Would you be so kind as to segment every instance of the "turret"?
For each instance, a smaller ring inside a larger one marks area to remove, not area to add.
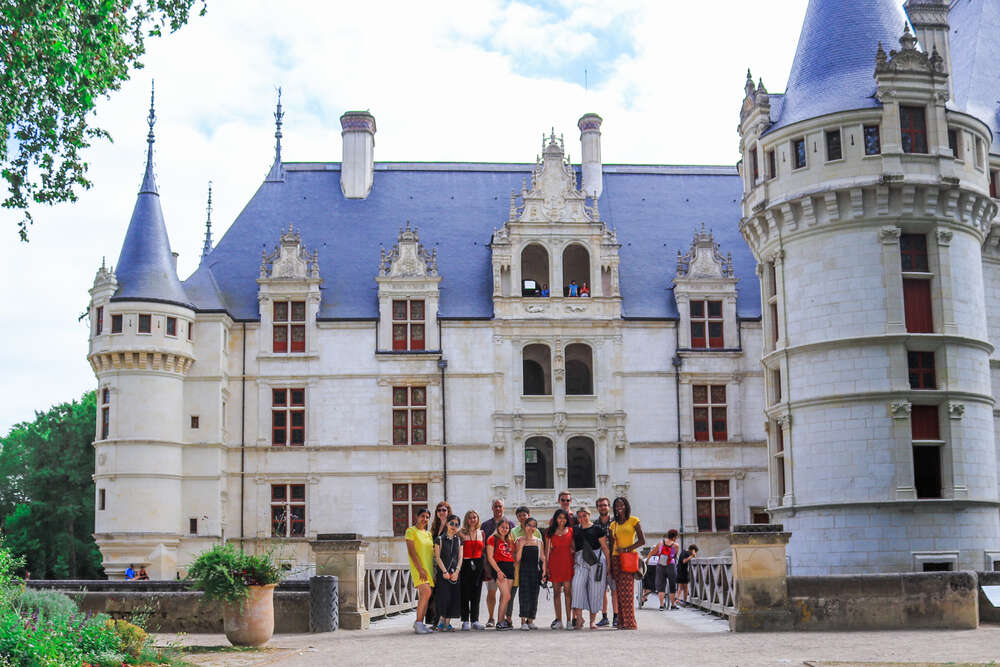
[[[989,199],[982,155],[991,135],[982,120],[948,110],[948,72],[939,48],[921,48],[897,0],[810,0],[785,94],[768,94],[748,76],[740,124],[744,192],[741,231],[758,261],[764,330],[765,417],[769,433],[770,513],[796,536],[788,546],[794,571],[804,574],[904,571],[945,564],[951,569],[977,568],[1000,540],[997,506],[997,476],[981,247],[998,207]],[[936,542],[920,538],[940,525],[964,525],[953,537],[951,555],[943,555]],[[844,553],[827,545],[866,539],[865,548]],[[882,527],[899,527],[894,536]]]
[[[155,114],[151,101],[146,169],[117,265],[112,272],[102,264],[91,291],[92,328],[88,358],[98,379],[98,420],[95,433],[96,465],[94,477],[97,489],[95,535],[109,577],[118,579],[129,564],[145,565],[153,578],[175,578],[176,547],[182,530],[182,431],[184,378],[194,362],[192,331],[194,312],[177,277],[152,166]]]

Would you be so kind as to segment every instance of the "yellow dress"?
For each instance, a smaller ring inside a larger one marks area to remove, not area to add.
[[[421,578],[417,567],[412,557],[409,558],[411,574],[414,588],[424,584],[428,584],[433,587],[434,583],[433,572],[434,544],[430,531],[411,526],[407,530],[405,534],[405,540],[413,542],[418,559],[429,579]]]
[[[610,526],[610,530],[614,538],[614,553],[618,554],[622,553],[622,549],[631,545],[635,542],[636,534],[635,526],[639,524],[639,520],[637,516],[632,516],[620,525],[616,522],[612,522]]]

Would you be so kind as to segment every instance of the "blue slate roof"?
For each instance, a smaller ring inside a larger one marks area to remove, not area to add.
[[[800,121],[838,112],[880,106],[874,96],[876,85],[873,77],[878,43],[882,42],[886,51],[897,48],[907,18],[899,0],[810,0],[805,16],[782,105],[779,110],[772,109],[772,124],[768,132]]]
[[[997,61],[1000,56],[1000,4],[994,1],[978,0],[956,0],[951,7],[949,13],[953,106],[986,122],[993,132],[993,141],[990,152],[1000,155],[1000,68]]]
[[[522,179],[531,178],[532,164],[381,163],[376,166],[373,190],[367,199],[345,199],[341,192],[339,163],[284,163],[284,181],[265,181],[199,268],[184,284],[190,298],[199,310],[216,310],[221,304],[237,320],[258,320],[257,280],[262,250],[270,252],[291,222],[309,251],[318,250],[322,283],[319,317],[327,319],[375,319],[378,315],[375,279],[380,247],[390,248],[396,243],[399,228],[409,221],[418,228],[423,246],[437,249],[439,270],[442,277],[439,316],[449,318],[488,318],[492,316],[491,234],[508,219],[510,190],[520,190]],[[671,290],[677,250],[686,251],[701,222],[712,228],[724,254],[731,251],[738,284],[738,315],[749,319],[761,316],[754,258],[739,233],[741,182],[733,167],[612,166],[604,167],[604,189],[598,204],[605,224],[616,229],[620,250],[620,282],[626,318],[676,318],[678,314]]]
[[[141,300],[189,305],[190,301],[177,276],[152,168],[153,140],[151,126],[146,168],[115,271],[119,286],[112,300]]]

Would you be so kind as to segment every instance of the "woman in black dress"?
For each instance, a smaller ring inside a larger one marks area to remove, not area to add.
[[[437,573],[434,587],[439,623],[437,627],[439,631],[455,631],[450,623],[450,619],[459,617],[461,596],[458,582],[463,558],[461,541],[458,535],[461,520],[455,515],[448,515],[446,523],[446,531],[435,539],[435,561],[437,568]]]
[[[537,520],[529,517],[526,521],[524,527],[525,534],[517,540],[515,544],[516,554],[515,559],[519,566],[518,575],[519,608],[521,619],[521,630],[527,630],[537,629],[534,623],[537,612],[537,604],[540,585],[544,581],[545,561],[545,552],[543,543],[537,529]]]

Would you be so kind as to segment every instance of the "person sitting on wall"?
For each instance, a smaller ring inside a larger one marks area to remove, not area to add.
[[[130,564],[128,568],[125,571],[124,575],[126,580],[135,580],[136,576],[136,572],[134,569],[134,564]]]
[[[543,284],[543,286],[541,290],[541,297],[549,297],[550,295],[550,290],[548,285],[547,284]]]
[[[586,282],[580,287],[580,297],[590,297],[590,290]]]
[[[141,581],[148,581],[150,578],[145,568],[141,566],[136,578]]]
[[[574,279],[573,281],[570,282],[568,293],[568,297],[579,297],[579,287]]]

